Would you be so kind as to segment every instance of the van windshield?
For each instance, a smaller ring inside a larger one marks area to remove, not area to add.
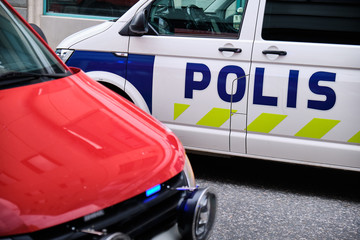
[[[67,75],[67,71],[31,31],[24,25],[22,21],[9,10],[3,2],[0,2],[0,88],[7,88],[45,81],[66,76]],[[16,83],[15,85],[11,83]]]

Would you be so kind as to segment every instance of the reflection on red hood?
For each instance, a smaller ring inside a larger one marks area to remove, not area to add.
[[[133,105],[87,77],[83,72],[79,71],[67,78],[0,91],[0,236],[30,232],[56,225],[88,214],[123,201],[141,193],[153,186],[169,179],[181,171],[184,164],[183,148],[174,135],[161,126],[158,122]]]

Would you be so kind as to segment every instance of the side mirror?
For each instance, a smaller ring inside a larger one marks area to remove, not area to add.
[[[48,43],[46,37],[41,28],[36,25],[37,24],[31,23],[30,24],[30,25],[40,36],[46,43]]]
[[[129,26],[129,28],[130,32],[136,35],[140,35],[140,36],[145,34],[148,33],[149,27],[148,29],[147,14],[147,10],[145,9],[141,11],[137,13],[136,13]]]

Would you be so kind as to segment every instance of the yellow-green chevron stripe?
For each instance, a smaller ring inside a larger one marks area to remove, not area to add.
[[[360,131],[353,136],[353,137],[348,140],[348,142],[353,143],[360,143]]]
[[[175,120],[191,105],[186,104],[174,103],[174,120]]]
[[[335,127],[341,120],[324,119],[318,118],[314,118],[308,123],[300,130],[293,136],[302,137],[320,139]],[[255,120],[249,124],[245,130],[254,132],[269,133],[285,119],[287,115],[276,114],[266,113],[261,113]],[[214,108],[196,123],[198,125],[214,127],[221,127],[230,117],[230,109]],[[174,103],[174,120],[176,120],[184,111],[191,106],[187,104]],[[349,143],[356,143],[360,144],[360,131],[348,140]],[[232,110],[232,113],[236,113],[238,110]]]
[[[340,120],[322,119],[318,118],[314,118],[307,124],[298,132],[294,135],[300,137],[314,138],[319,139],[320,139],[340,122]]]
[[[230,117],[230,109],[214,108],[212,110],[207,113],[204,117],[197,122],[197,125],[207,126],[214,127],[219,127],[225,123]],[[236,113],[236,110],[232,110],[233,113]]]
[[[274,114],[266,113],[262,113],[262,114],[258,116],[255,120],[248,125],[246,130],[255,132],[268,133],[271,131],[287,117],[287,115]]]

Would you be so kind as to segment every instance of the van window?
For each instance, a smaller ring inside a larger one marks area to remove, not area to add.
[[[158,35],[176,35],[200,37],[213,37],[236,38],[238,37],[243,15],[246,0],[219,0],[207,1],[173,0],[156,0],[152,5],[150,12],[150,17],[149,21],[150,25]]]
[[[266,4],[262,33],[262,39],[267,40],[291,41],[304,42],[324,43],[347,44],[351,44],[360,45],[360,0],[268,0]]]

